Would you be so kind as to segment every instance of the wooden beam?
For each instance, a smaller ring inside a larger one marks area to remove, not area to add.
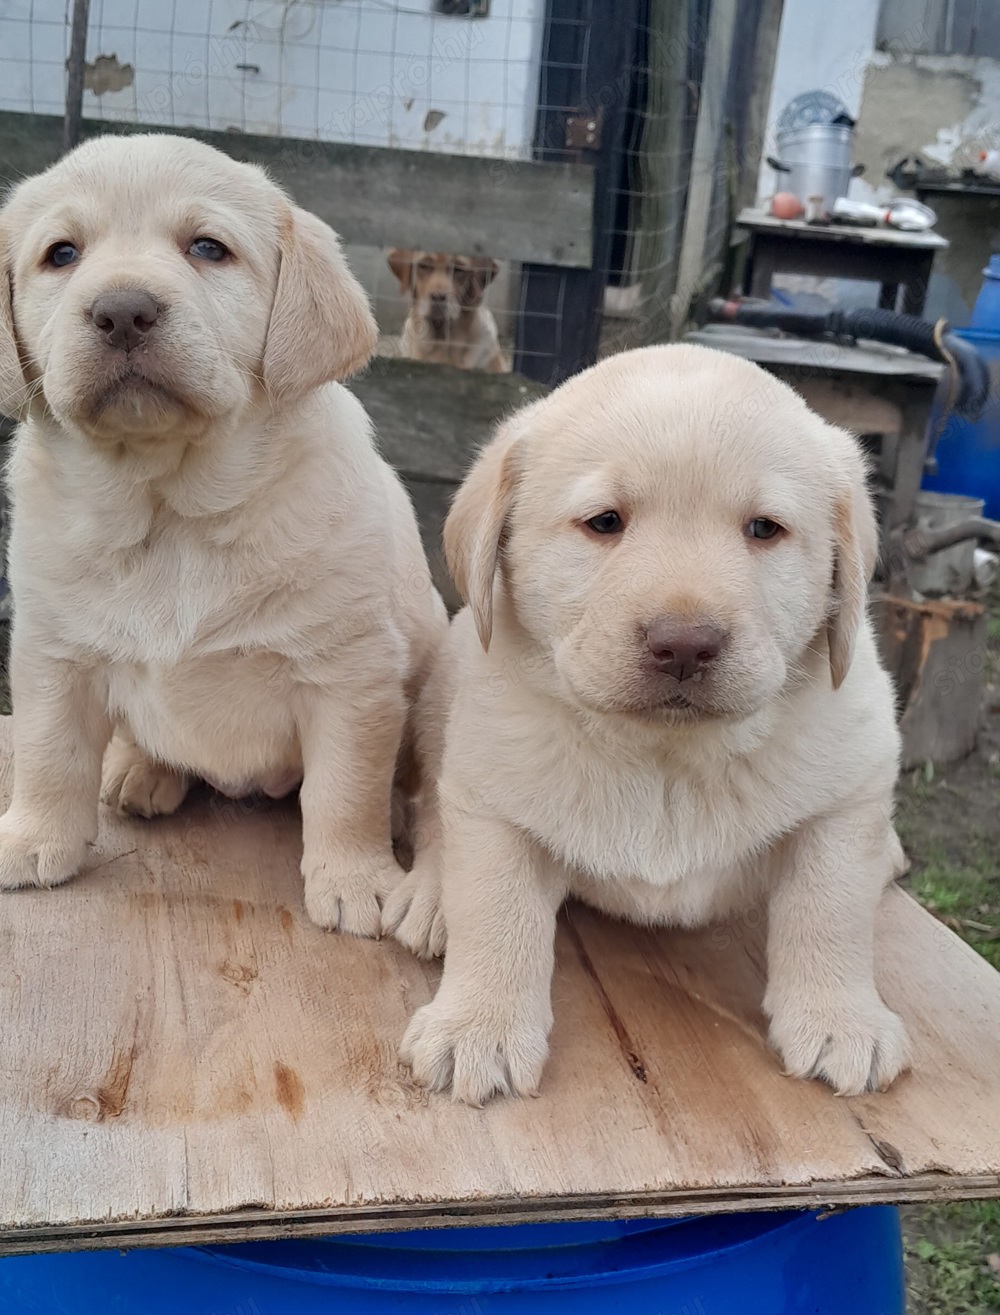
[[[591,265],[594,170],[590,165],[566,162],[504,160],[142,124],[82,120],[81,139],[102,135],[160,131],[195,138],[217,147],[237,159],[260,164],[304,206],[334,226],[346,242],[377,247],[409,247],[588,270]],[[0,183],[9,183],[47,167],[61,154],[63,121],[56,116],[1,112],[0,117]]]
[[[86,47],[88,31],[90,0],[74,0],[68,68],[66,98],[66,109],[63,128],[63,149],[67,151],[76,145],[79,139],[84,88]]]

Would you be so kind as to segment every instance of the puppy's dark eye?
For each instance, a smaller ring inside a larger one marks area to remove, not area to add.
[[[189,246],[187,253],[197,258],[217,263],[225,259],[230,253],[228,249],[223,243],[208,237],[197,237]]]
[[[52,245],[47,251],[45,260],[48,265],[57,268],[62,268],[77,262],[80,257],[80,251],[70,242],[59,242]]]
[[[748,537],[759,540],[771,540],[783,533],[783,526],[768,518],[754,518],[747,526],[745,531]]]
[[[620,515],[615,510],[609,510],[601,513],[585,522],[586,526],[595,533],[601,535],[614,535],[622,532],[624,528],[624,523]]]

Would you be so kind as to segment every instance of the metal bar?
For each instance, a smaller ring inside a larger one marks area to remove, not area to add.
[[[73,7],[71,37],[67,73],[66,105],[63,129],[63,152],[69,151],[77,145],[80,138],[84,85],[86,46],[88,31],[90,0],[74,0]]]
[[[538,160],[567,160],[566,115],[558,106],[573,105],[577,114],[603,110],[600,149],[578,153],[593,162],[594,194],[591,267],[560,271],[540,263],[524,263],[516,335],[515,370],[552,386],[596,361],[601,325],[601,305],[611,257],[617,192],[620,185],[625,126],[640,16],[645,16],[647,0],[620,0],[615,4],[602,2],[587,4],[588,24],[579,24],[580,0],[548,0],[535,137],[535,155]]]

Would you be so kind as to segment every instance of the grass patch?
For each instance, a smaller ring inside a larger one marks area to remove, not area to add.
[[[973,836],[970,841],[967,862],[957,865],[949,862],[938,845],[934,845],[911,880],[911,891],[927,909],[960,935],[1000,972],[1000,882],[996,875],[996,858],[990,855],[987,838]]]
[[[909,1303],[908,1310],[914,1315],[984,1315],[988,1312],[1000,1312],[1000,1202],[986,1201],[911,1208],[904,1211],[904,1222]]]
[[[900,783],[897,823],[900,836],[914,866],[906,883],[921,903],[965,940],[995,968],[1000,970],[1000,765],[995,732],[983,728],[989,739],[972,758],[950,768],[910,772]],[[979,1201],[908,1207],[901,1210],[907,1270],[908,1315],[994,1315],[1000,1311],[1000,1201]],[[1000,631],[1000,612],[993,610],[990,638],[995,645]]]

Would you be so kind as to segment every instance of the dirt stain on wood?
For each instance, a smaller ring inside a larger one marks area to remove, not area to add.
[[[256,964],[250,964],[232,960],[227,958],[220,963],[218,970],[221,977],[228,982],[244,991],[248,991],[252,982],[256,980],[258,973]]]
[[[280,919],[282,928],[285,932],[290,934],[294,924],[294,920],[290,911],[286,908],[282,908],[280,912]]]
[[[278,1103],[290,1116],[295,1122],[302,1115],[305,1102],[305,1089],[301,1078],[295,1070],[276,1060],[274,1067],[275,1089]]]
[[[244,910],[242,902],[239,900],[233,900],[233,912],[235,920],[238,924],[242,922],[244,914]]]

